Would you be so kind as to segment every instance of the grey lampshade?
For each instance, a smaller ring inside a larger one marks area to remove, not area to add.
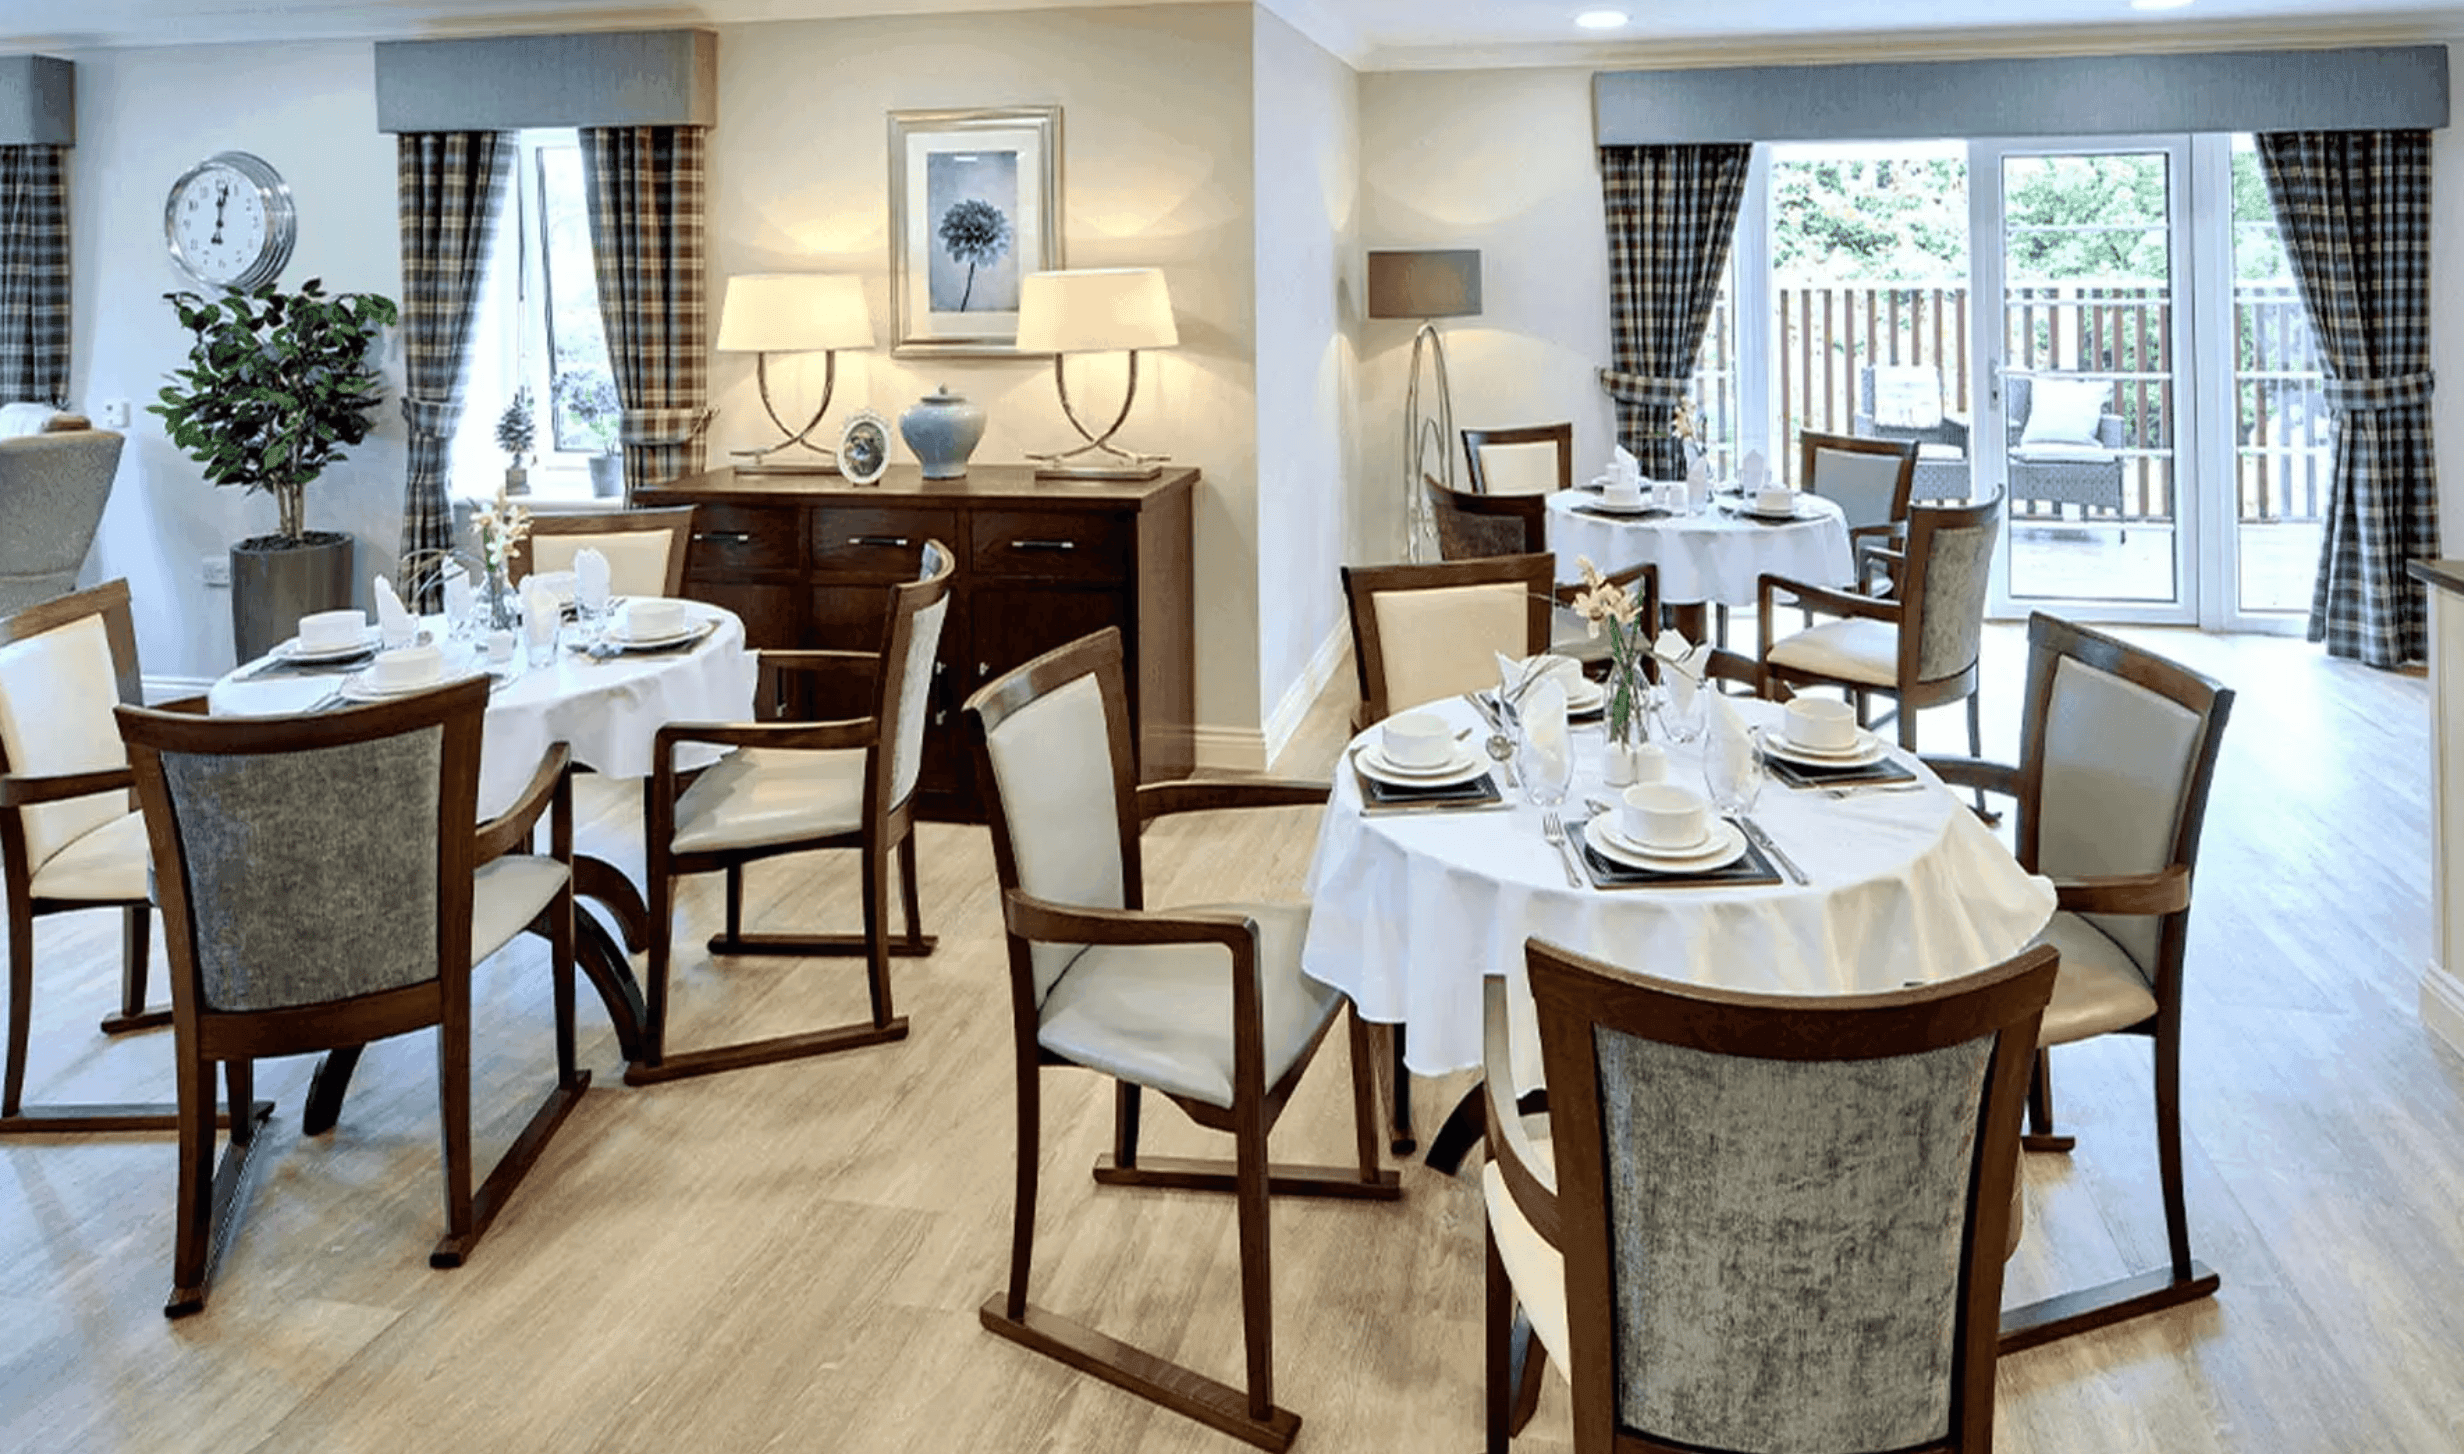
[[[1370,318],[1423,318],[1477,316],[1482,310],[1481,254],[1477,249],[1372,251],[1368,254],[1367,313]]]

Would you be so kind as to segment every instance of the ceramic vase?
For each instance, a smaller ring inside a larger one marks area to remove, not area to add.
[[[968,459],[985,430],[985,411],[941,386],[901,414],[898,422],[901,435],[918,460],[924,480],[958,479],[966,476]]]

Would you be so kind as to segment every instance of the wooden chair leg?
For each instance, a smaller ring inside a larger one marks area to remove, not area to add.
[[[100,1021],[101,1033],[115,1035],[167,1026],[173,1021],[170,1005],[148,1007],[146,997],[150,959],[152,910],[151,905],[124,904],[122,1004],[118,1012]]]
[[[182,1125],[180,1107],[170,1103],[24,1105],[23,1097],[30,1053],[31,1009],[34,974],[34,913],[23,895],[10,894],[7,898],[9,949],[5,1062],[0,1064],[0,1135],[123,1132],[178,1132]],[[203,1101],[209,1120],[216,1115],[210,1085]]]
[[[1377,1054],[1373,1036],[1354,1005],[1347,1005],[1345,1012],[1349,1023],[1349,1055],[1352,1071],[1356,1134],[1356,1151],[1363,1182],[1373,1182],[1381,1166],[1378,1144]]]
[[[929,952],[924,945],[916,851],[915,832],[912,825],[898,843],[899,864],[906,932],[905,941],[908,954],[921,955]]]
[[[319,1060],[303,1105],[301,1131],[304,1136],[324,1135],[336,1125],[348,1085],[364,1049],[360,1044],[332,1048]]]
[[[1141,1128],[1142,1088],[1134,1083],[1116,1079],[1114,1148],[1111,1163],[1114,1167],[1132,1170],[1138,1168],[1138,1152]]]
[[[893,1017],[889,956],[889,850],[868,844],[862,854],[863,925],[867,948],[867,972],[873,1025],[886,1026]]]
[[[1902,749],[1914,753],[1917,749],[1917,712],[1904,697],[1898,700],[1895,712],[1898,741]]]
[[[1397,1156],[1410,1156],[1418,1149],[1414,1127],[1410,1071],[1405,1063],[1407,1027],[1398,1023],[1388,1027],[1391,1051],[1391,1088],[1390,1151]]]
[[[645,995],[647,1012],[642,1026],[642,1058],[627,1070],[627,1084],[638,1084],[637,1074],[647,1068],[657,1068],[664,1064],[673,932],[674,882],[663,855],[654,852],[648,874],[650,941],[647,950]]]
[[[1247,1370],[1248,1416],[1261,1424],[1273,1416],[1272,1299],[1267,1130],[1262,1108],[1253,1103],[1242,1108],[1240,1128],[1235,1133],[1238,1187],[1236,1201],[1242,1281],[1244,1334]]]
[[[729,940],[740,940],[742,936],[743,865],[730,863],[724,870],[725,931]]]
[[[179,1179],[175,1199],[175,1248],[172,1290],[164,1305],[165,1316],[177,1319],[203,1310],[215,1270],[235,1230],[239,1197],[264,1122],[270,1117],[271,1104],[253,1099],[253,1063],[233,1061],[225,1069],[231,1104],[230,1143],[217,1166],[213,1150],[217,1124],[213,1062],[182,1048],[176,1062],[179,1114]]]
[[[2075,1148],[2075,1137],[2055,1133],[2050,1084],[2050,1068],[2049,1051],[2040,1047],[2035,1058],[2027,1099],[2027,1131],[2022,1137],[2023,1150],[2065,1153]]]
[[[0,1117],[14,1117],[20,1113],[29,1047],[34,944],[33,919],[30,906],[23,902],[22,895],[9,894],[9,971],[7,1040],[4,1079],[0,1079]]]
[[[2179,1110],[2179,1063],[2178,1032],[2167,1030],[2156,1037],[2154,1059],[2155,1065],[2154,1106],[2163,1203],[2167,1227],[2169,1256],[2176,1281],[2188,1281],[2194,1276],[2187,1221]]]
[[[467,991],[464,1005],[457,1007],[449,1001],[437,1033],[441,1133],[447,1237],[454,1240],[467,1239],[472,1231],[472,1177],[469,1119],[470,1078]]]

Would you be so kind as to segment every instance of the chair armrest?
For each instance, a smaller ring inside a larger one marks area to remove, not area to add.
[[[1767,684],[1763,682],[1759,663],[1754,659],[1723,648],[1715,648],[1705,662],[1705,681],[1731,681],[1759,693],[1767,686],[1774,695],[1769,699],[1785,702],[1795,694],[1786,684],[1774,681]]]
[[[1225,913],[1165,913],[1136,910],[1116,910],[1061,904],[1039,898],[1017,888],[1004,891],[1004,919],[1008,931],[1028,940],[1045,943],[1134,945],[1220,944],[1233,952],[1236,963],[1244,957],[1255,959],[1255,922],[1245,915]]]
[[[1920,756],[1920,761],[1950,786],[1971,788],[2016,798],[2019,793],[2019,769],[2013,766],[1960,756],[1928,756]]]
[[[1956,445],[1965,453],[1972,431],[1972,427],[1969,416],[1946,410],[1942,416],[1941,427],[1945,434],[1944,443]]]
[[[1905,528],[1904,523],[1884,523],[1851,527],[1848,532],[1852,544],[1864,539],[1875,538],[1895,541],[1903,539]],[[1882,548],[1868,545],[1862,548],[1869,550]]]
[[[44,776],[13,774],[0,775],[0,807],[24,807],[96,795],[100,793],[134,788],[133,770],[124,766],[81,773]]]
[[[1838,616],[1861,617],[1899,625],[1904,615],[1902,603],[1894,601],[1884,601],[1806,583],[1765,572],[1758,579],[1758,609],[1763,619],[1765,652],[1772,638],[1769,631],[1769,615],[1776,595],[1785,592],[1804,608]]]
[[[2175,913],[2189,908],[2191,901],[2191,877],[2187,868],[2177,864],[2153,873],[2055,880],[2058,908],[2073,912],[2148,915]]]
[[[1489,1150],[1514,1201],[1536,1233],[1553,1246],[1562,1246],[1556,1190],[1552,1178],[1544,1179],[1538,1171],[1539,1158],[1514,1099],[1507,1007],[1508,984],[1503,977],[1493,976],[1483,979],[1484,1095]]]
[[[778,678],[783,674],[836,679],[823,688],[869,695],[876,689],[882,668],[878,653],[830,649],[764,649],[757,652],[756,716],[769,712],[779,699]]]
[[[2100,414],[2097,429],[2098,440],[2104,447],[2117,450],[2123,447],[2125,440],[2125,422],[2121,416],[2111,413]]]
[[[552,806],[559,795],[568,791],[571,750],[569,744],[558,741],[544,754],[539,768],[513,804],[497,816],[479,824],[475,832],[474,867],[482,866],[527,844],[539,818]]]
[[[1225,809],[1295,806],[1326,803],[1331,795],[1331,785],[1323,782],[1189,779],[1141,786],[1135,792],[1141,826],[1157,818],[1176,813]]]
[[[866,717],[833,722],[807,723],[671,723],[660,728],[655,738],[654,761],[664,766],[670,759],[673,747],[687,743],[741,747],[761,747],[792,750],[829,750],[872,747],[879,738],[876,719]]]

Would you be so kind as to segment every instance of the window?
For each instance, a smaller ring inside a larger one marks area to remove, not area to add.
[[[582,499],[594,495],[592,461],[615,448],[618,408],[599,309],[578,132],[568,129],[521,131],[491,262],[476,315],[464,420],[453,450],[455,493],[468,498],[491,498],[507,478],[510,456],[498,443],[498,427],[518,395],[528,393],[534,441],[526,465],[527,487],[536,499]]]

